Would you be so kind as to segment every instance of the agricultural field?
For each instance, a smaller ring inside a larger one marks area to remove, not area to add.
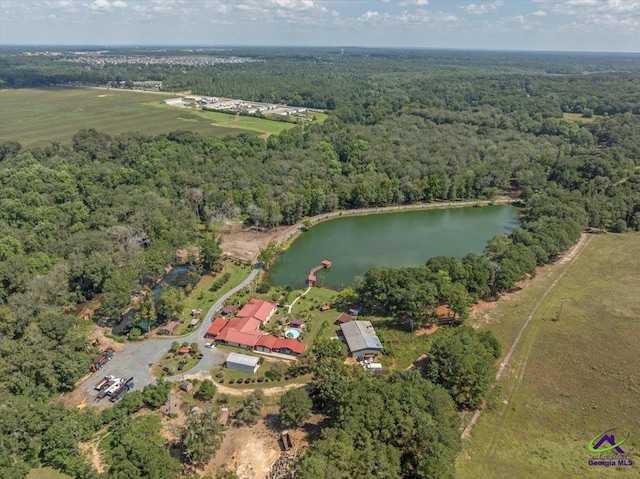
[[[43,89],[0,90],[0,140],[17,140],[25,147],[43,145],[53,141],[68,143],[77,131],[83,128],[92,128],[113,135],[126,132],[137,131],[154,135],[182,129],[192,131],[206,137],[218,137],[243,133],[251,133],[267,136],[293,127],[294,124],[219,113],[177,108],[162,104],[161,99],[175,97],[175,94],[152,93],[148,92],[89,88],[53,88]]]
[[[498,385],[495,404],[481,416],[465,443],[465,449],[458,459],[456,477],[465,478],[565,478],[636,477],[640,468],[640,377],[638,354],[640,350],[640,294],[640,238],[637,234],[609,235],[594,236],[576,261],[544,268],[528,286],[476,315],[475,321],[479,329],[491,329],[502,342],[504,356],[527,317],[548,288],[568,266],[567,272],[541,303],[524,333]],[[599,456],[588,451],[589,442],[597,435],[614,428],[617,442],[630,434],[622,448],[635,464],[631,467],[588,466],[588,459]]]

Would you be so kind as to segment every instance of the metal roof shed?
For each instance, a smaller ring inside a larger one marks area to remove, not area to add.
[[[241,371],[249,373],[256,373],[259,367],[259,358],[252,356],[236,353],[230,353],[227,358],[225,364],[227,368]]]
[[[358,357],[370,354],[379,354],[382,350],[382,345],[372,325],[369,321],[350,321],[340,325],[343,334],[348,346],[351,356]]]

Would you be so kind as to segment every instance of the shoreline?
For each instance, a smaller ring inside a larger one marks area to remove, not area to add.
[[[310,221],[311,226],[308,231],[316,225],[334,219],[342,217],[359,216],[364,216],[413,210],[419,211],[424,210],[469,207],[477,207],[513,204],[520,200],[517,198],[501,198],[493,200],[478,200],[455,202],[427,203],[417,203],[405,205],[395,205],[382,207],[339,210],[310,217],[291,226],[277,241],[283,251],[287,249],[298,236],[305,231],[305,222]]]

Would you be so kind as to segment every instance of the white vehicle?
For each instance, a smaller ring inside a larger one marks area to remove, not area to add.
[[[107,395],[111,395],[112,394],[120,388],[124,382],[124,378],[118,378],[114,381],[116,382],[106,390]]]
[[[213,343],[206,343],[205,346],[207,348],[211,348],[211,349],[215,348],[215,344]]]

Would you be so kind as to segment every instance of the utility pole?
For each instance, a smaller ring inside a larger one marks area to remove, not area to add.
[[[560,301],[560,308],[557,315],[556,320],[557,321],[561,320],[560,319],[560,317],[563,306],[568,300],[563,299],[563,300]]]

